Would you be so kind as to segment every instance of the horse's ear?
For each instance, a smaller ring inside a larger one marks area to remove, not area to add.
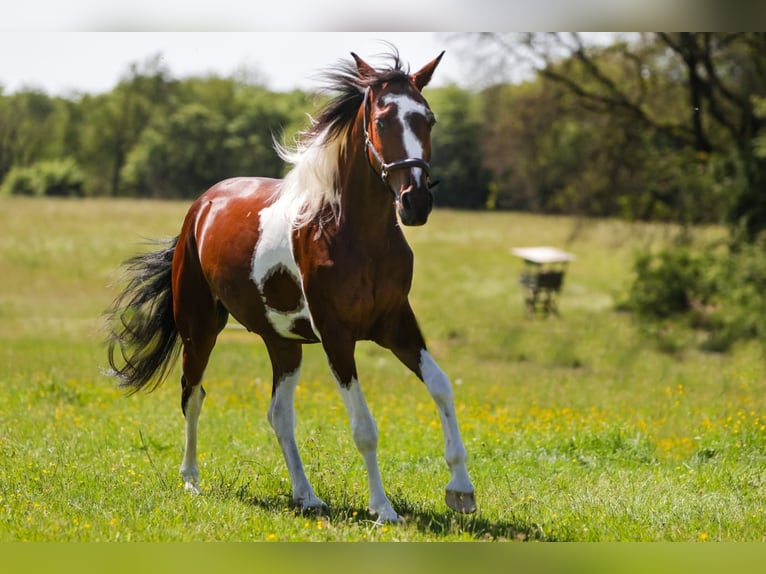
[[[445,52],[443,50],[436,58],[411,75],[411,77],[419,91],[421,90],[429,83],[436,68]]]
[[[368,64],[363,60],[355,53],[351,51],[351,55],[355,61],[357,66],[357,70],[359,78],[363,80],[371,77],[375,75],[375,71],[373,67]]]

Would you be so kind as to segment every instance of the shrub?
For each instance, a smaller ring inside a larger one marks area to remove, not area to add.
[[[708,253],[696,253],[686,248],[677,248],[663,251],[655,255],[643,254],[638,257],[634,266],[636,278],[630,290],[627,308],[642,317],[653,319],[664,319],[685,314],[694,309],[709,305],[716,290],[715,268],[717,264],[714,257]]]
[[[13,167],[6,175],[0,187],[0,194],[5,195],[37,195],[36,191],[37,187],[35,180],[35,175],[30,168]]]
[[[70,159],[39,162],[27,167],[15,167],[10,170],[4,179],[0,190],[0,194],[11,195],[44,196],[83,196],[84,175],[75,161]]]
[[[719,288],[716,296],[717,304],[715,312],[715,328],[711,330],[709,339],[705,343],[705,348],[712,350],[726,350],[735,340],[752,339],[766,340],[766,237],[754,243],[740,246],[720,261],[718,267],[718,278]]]
[[[668,348],[677,349],[685,344],[685,338],[678,328],[680,323],[706,335],[697,339],[704,350],[725,352],[738,340],[757,339],[766,341],[766,238],[759,242],[739,246],[736,250],[718,251],[711,248],[695,251],[688,248],[669,249],[653,255],[643,254],[638,257],[635,264],[636,277],[623,307],[633,312],[660,344],[668,345],[659,335],[670,333],[674,341]]]

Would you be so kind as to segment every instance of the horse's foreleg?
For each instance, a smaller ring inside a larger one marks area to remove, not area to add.
[[[338,383],[343,401],[349,416],[353,440],[363,459],[368,475],[369,499],[369,510],[378,516],[378,522],[398,522],[402,519],[393,508],[384,490],[377,460],[378,433],[377,426],[370,412],[358,381],[353,353],[353,343],[345,346],[341,344],[339,338],[329,338],[324,345],[332,372]]]
[[[378,343],[388,348],[411,370],[424,382],[437,407],[441,423],[445,444],[445,458],[452,476],[446,487],[445,501],[450,508],[461,513],[473,513],[476,509],[474,487],[468,475],[466,463],[467,456],[458,425],[452,389],[448,378],[435,362],[428,351],[414,315],[410,307],[406,306],[388,325],[387,329],[377,339]]]
[[[476,509],[474,487],[468,475],[466,463],[467,457],[457,422],[452,390],[449,379],[439,367],[425,348],[420,351],[419,369],[421,378],[425,383],[437,407],[441,421],[445,444],[445,458],[451,473],[451,479],[446,487],[445,501],[451,509],[464,513],[473,513]]]
[[[317,512],[327,512],[327,505],[315,493],[306,476],[295,438],[295,422],[294,395],[300,375],[301,355],[301,344],[270,341],[266,341],[272,363],[273,371],[273,384],[272,395],[267,417],[276,435],[286,463],[291,482],[293,502],[301,506],[302,511]]]

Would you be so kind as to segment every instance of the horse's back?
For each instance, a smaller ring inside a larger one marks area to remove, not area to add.
[[[232,264],[239,258],[248,256],[258,239],[260,212],[271,203],[280,180],[264,178],[233,178],[218,182],[201,195],[190,208],[185,223],[185,231],[193,237],[201,263],[205,267],[222,258],[233,258]]]

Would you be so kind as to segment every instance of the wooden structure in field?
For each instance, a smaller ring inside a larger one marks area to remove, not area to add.
[[[554,247],[543,246],[511,248],[511,253],[526,262],[519,281],[524,289],[524,303],[528,313],[533,316],[540,314],[547,316],[552,313],[558,315],[558,305],[557,298],[562,288],[566,270],[569,262],[576,260],[574,255]]]

